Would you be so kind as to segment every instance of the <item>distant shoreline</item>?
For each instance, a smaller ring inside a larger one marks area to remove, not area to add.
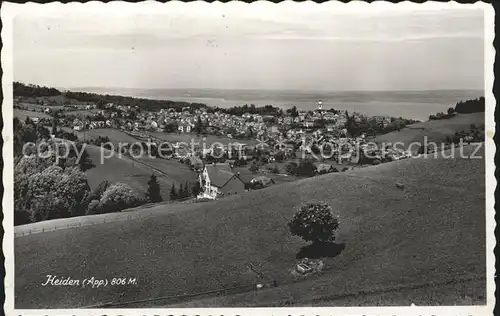
[[[237,90],[193,89],[130,89],[126,88],[107,90],[111,88],[89,88],[84,90],[80,88],[70,90],[77,92],[85,92],[125,96],[155,100],[169,100],[178,102],[201,103],[211,107],[230,108],[230,107],[254,104],[258,106],[272,105],[284,109],[288,109],[294,106],[302,110],[316,110],[317,100],[323,100],[323,109],[331,109],[353,111],[362,113],[369,116],[377,116],[402,117],[426,121],[429,115],[439,112],[445,112],[450,107],[454,107],[457,102],[469,99],[473,99],[485,95],[483,90],[436,90],[392,91],[309,91],[241,89]]]
[[[248,105],[254,105],[261,108],[268,105],[285,110],[295,107],[300,110],[315,110],[320,99],[324,110],[334,109],[341,111],[356,112],[369,117],[377,116],[392,117],[396,118],[400,117],[414,120],[427,121],[429,116],[441,112],[446,112],[450,107],[454,107],[458,102],[477,98],[484,95],[484,91],[478,90],[426,90],[400,91],[396,90],[388,91],[313,91],[240,89],[236,90],[222,89],[144,89],[84,87],[67,90],[55,90],[64,93],[95,95],[86,99],[90,101],[96,101],[96,97],[108,97],[106,102],[119,102],[123,99],[128,99],[129,105],[134,98],[140,103],[144,101],[153,105],[153,111],[176,104],[176,107],[194,105],[198,107],[205,107],[226,109]],[[84,96],[76,99],[85,100]],[[47,89],[51,88],[41,87]]]

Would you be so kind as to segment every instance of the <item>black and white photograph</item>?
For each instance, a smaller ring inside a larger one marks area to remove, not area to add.
[[[2,56],[4,188],[3,205],[6,305],[7,315],[55,315],[63,309],[73,315],[154,315],[211,315],[219,308],[232,308],[216,315],[244,315],[258,311],[264,315],[324,315],[353,313],[371,315],[492,315],[494,303],[494,154],[493,37],[493,7],[483,3],[322,3],[160,3],[147,1],[140,3],[2,4]]]

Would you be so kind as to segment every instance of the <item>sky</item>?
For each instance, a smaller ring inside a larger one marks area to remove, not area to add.
[[[153,14],[124,12],[112,14],[103,10],[85,14],[73,10],[60,14],[27,13],[18,15],[13,22],[13,68],[15,81],[65,88],[92,87],[154,89],[286,89],[335,91],[354,90],[421,90],[444,89],[484,89],[484,30],[483,11],[466,9],[402,11],[375,11],[371,13],[337,12],[314,5],[282,10],[275,4],[265,10],[248,8],[231,10],[229,6],[211,10],[187,10],[182,8]]]

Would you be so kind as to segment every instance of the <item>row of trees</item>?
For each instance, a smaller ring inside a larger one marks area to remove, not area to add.
[[[458,102],[455,107],[455,111],[458,113],[468,113],[485,112],[485,97],[481,97],[479,98],[463,101]]]
[[[24,84],[20,82],[13,82],[13,96],[30,97],[42,97],[55,96],[62,95],[60,91],[56,89],[43,86],[28,84]]]
[[[456,104],[455,108],[452,107],[448,108],[447,113],[440,112],[434,115],[429,115],[429,120],[435,120],[448,119],[455,116],[457,113],[461,113],[465,114],[470,113],[485,112],[485,100],[484,96],[479,98],[461,101]]]
[[[448,109],[446,114],[442,112],[440,112],[435,115],[431,115],[429,116],[429,120],[437,120],[448,119],[454,117],[456,114],[456,112],[454,108],[452,107],[448,108]]]
[[[264,115],[283,116],[283,111],[279,107],[275,107],[271,105],[267,105],[259,107],[255,106],[255,104],[250,105],[246,104],[242,106],[238,106],[227,108],[220,108],[216,107],[212,109],[208,110],[208,112],[215,112],[219,111],[223,113],[233,115],[240,116],[246,113]]]
[[[180,101],[162,100],[158,100],[125,96],[113,95],[108,94],[104,95],[94,93],[80,92],[73,92],[69,91],[64,93],[64,96],[68,98],[83,102],[95,103],[101,107],[108,103],[113,103],[125,106],[138,106],[141,110],[154,111],[158,111],[165,108],[174,108],[178,113],[182,111],[184,107],[188,107],[192,110],[196,109],[207,108],[207,104],[197,103],[192,103]]]
[[[306,159],[300,159],[298,163],[294,162],[291,162],[284,166],[284,170],[287,174],[295,176],[308,177],[312,177],[317,173],[322,174],[323,172],[317,170],[317,168],[312,159]],[[257,161],[253,161],[248,170],[255,174],[260,170],[259,165]],[[281,171],[276,163],[268,168],[269,171],[275,174],[279,174]],[[332,168],[331,172],[339,172],[339,170],[335,168]],[[343,172],[348,170],[350,168],[344,167],[341,171]]]
[[[170,199],[172,200],[176,200],[188,198],[194,196],[196,197],[201,191],[201,187],[199,182],[197,181],[193,183],[186,182],[185,184],[181,184],[179,188],[180,189],[176,189],[175,184],[172,185],[170,193]]]

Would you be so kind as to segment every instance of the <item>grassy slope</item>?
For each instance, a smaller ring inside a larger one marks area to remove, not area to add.
[[[230,197],[216,202],[179,205],[159,206],[154,217],[37,234],[15,238],[16,308],[46,308],[84,306],[112,301],[127,301],[176,294],[195,292],[256,281],[257,277],[244,266],[249,262],[255,263],[269,277],[276,279],[281,286],[260,292],[205,301],[211,305],[279,305],[286,301],[308,304],[313,298],[328,297],[365,290],[385,289],[421,283],[445,282],[463,277],[475,277],[478,283],[468,295],[477,304],[485,294],[484,284],[480,281],[485,275],[485,173],[484,160],[471,159],[439,160],[413,159],[343,173],[331,174]],[[338,256],[325,261],[328,270],[324,274],[293,284],[289,271],[296,263],[295,254],[305,243],[289,234],[286,224],[299,204],[315,199],[326,200],[340,216],[341,225],[338,240],[346,244],[345,250]],[[91,276],[103,278],[136,277],[139,285],[96,289],[40,287],[47,274],[80,278]],[[446,298],[456,297],[461,288],[453,286],[442,294]],[[394,186],[396,181],[404,183],[406,189],[400,190]],[[380,296],[375,299],[383,303],[390,298]]]
[[[93,189],[97,187],[101,181],[106,180],[112,183],[117,182],[122,182],[128,184],[138,192],[142,194],[146,193],[148,185],[147,184],[152,173],[156,175],[160,184],[161,194],[164,200],[168,200],[172,184],[175,183],[178,189],[180,183],[184,183],[187,181],[195,181],[197,174],[186,166],[174,161],[169,161],[157,158],[155,159],[145,157],[140,160],[164,172],[160,173],[142,164],[135,162],[123,155],[121,159],[117,157],[117,154],[113,157],[109,159],[104,159],[104,164],[100,164],[101,158],[101,148],[92,145],[88,145],[87,150],[93,162],[96,167],[90,169],[86,172],[88,177],[89,184]]]
[[[51,116],[47,114],[40,112],[27,111],[18,109],[14,109],[14,117],[18,117],[19,119],[23,121],[28,117],[48,118],[51,118]]]
[[[220,146],[219,142],[224,145],[234,144],[234,148],[238,148],[236,144],[254,145],[258,143],[256,139],[244,139],[244,140],[229,138],[225,136],[219,136],[213,135],[201,136],[203,135],[198,136],[194,133],[170,133],[152,132],[151,134],[155,137],[161,139],[161,140],[175,143],[176,142],[184,142],[189,144],[193,141],[196,146],[201,146],[205,145],[205,148],[211,148],[211,146]]]
[[[419,142],[423,143],[424,136],[428,136],[428,142],[433,142],[440,143],[446,140],[446,136],[452,136],[460,130],[469,131],[471,123],[477,126],[484,126],[485,119],[484,112],[483,113],[463,114],[459,114],[451,119],[427,121],[410,125],[404,128],[399,131],[395,131],[384,135],[377,136],[375,140],[377,142],[401,142],[407,145],[413,142]]]

